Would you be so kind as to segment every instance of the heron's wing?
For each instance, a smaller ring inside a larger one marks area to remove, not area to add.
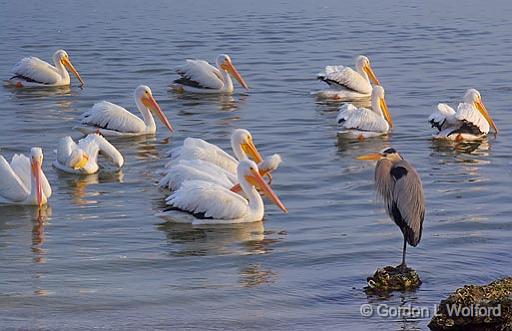
[[[78,145],[74,142],[70,136],[67,136],[61,139],[60,139],[57,150],[57,160],[60,164],[68,166],[69,158],[71,155],[72,151],[78,149]]]
[[[402,230],[409,244],[415,246],[420,242],[422,231],[422,226],[425,214],[425,208],[424,193],[419,174],[416,171],[407,161],[401,160],[392,166],[389,174],[394,181],[394,185],[392,189],[392,202],[390,206],[388,203],[388,212]]]
[[[455,117],[455,110],[448,105],[443,103],[439,103],[430,116],[429,115],[428,122],[434,127],[435,127],[440,131],[449,127],[457,124],[457,120]]]
[[[317,76],[318,79],[323,81],[332,86],[349,90],[355,91],[361,93],[367,94],[371,94],[372,88],[370,82],[367,80],[357,72],[349,67],[338,65],[340,66],[326,66],[323,72],[319,73]]]
[[[480,132],[485,134],[489,132],[490,128],[489,124],[482,114],[472,105],[467,103],[459,103],[455,116],[457,120],[464,122],[464,125],[472,127],[476,127]]]
[[[84,151],[90,155],[94,153],[97,150],[113,162],[115,166],[121,168],[124,163],[124,159],[121,153],[105,138],[99,134],[90,134],[84,138],[79,141],[79,145]]]
[[[338,121],[339,125],[346,129],[353,129],[362,131],[379,132],[387,132],[389,129],[389,125],[385,119],[382,116],[371,110],[366,108],[360,108],[356,109],[348,110],[345,112],[340,112],[338,115]]]
[[[102,101],[97,103],[89,110],[82,114],[82,123],[104,129],[107,129],[121,132],[136,133],[144,131],[146,127],[143,120],[142,120],[125,109],[115,104],[106,101]]]
[[[267,158],[266,158],[258,164],[258,169],[261,171],[267,171],[271,172],[277,169],[282,162],[282,157],[278,154],[273,154],[273,155]]]
[[[5,159],[4,157],[0,155],[0,196],[12,201],[16,202],[25,200],[30,193],[30,186],[26,186],[23,181]]]
[[[248,202],[241,196],[225,188],[214,183],[196,180],[185,181],[179,189],[169,196],[166,200],[167,204],[174,207],[194,214],[203,218],[224,219],[237,219],[246,216],[248,211]]]
[[[22,79],[28,82],[33,82],[43,84],[53,84],[58,82],[61,78],[61,77],[56,68],[48,63],[36,57],[25,57],[13,66],[12,71],[14,78]]]
[[[187,59],[185,64],[177,68],[176,72],[182,77],[174,81],[177,83],[198,88],[221,89],[224,85],[220,71],[209,63],[203,60],[195,60]]]

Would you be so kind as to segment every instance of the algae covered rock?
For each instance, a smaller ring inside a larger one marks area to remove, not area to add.
[[[416,271],[408,267],[403,270],[398,267],[386,266],[386,267],[378,269],[373,276],[367,278],[368,286],[364,288],[366,293],[374,295],[385,296],[394,291],[412,291],[418,288],[422,283],[420,278]]]
[[[508,277],[483,286],[467,285],[458,289],[441,302],[437,309],[436,314],[427,326],[432,330],[477,330],[481,331],[494,330],[512,330],[512,277]]]

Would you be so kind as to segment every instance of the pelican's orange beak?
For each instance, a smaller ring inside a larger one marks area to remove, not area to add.
[[[287,209],[270,187],[264,180],[258,171],[252,169],[250,174],[244,178],[251,184],[263,191],[266,196],[284,212],[287,213],[288,211]]]
[[[370,161],[380,160],[383,156],[379,153],[370,153],[372,154],[363,155],[356,158],[359,160],[367,160],[365,161],[372,160]]]
[[[373,83],[377,85],[381,85],[380,82],[373,71],[370,65],[368,64],[363,67],[363,69],[368,75],[370,79]]]
[[[221,67],[234,77],[246,90],[249,90],[249,88],[247,84],[238,71],[232,63],[228,61],[225,61],[221,66]]]
[[[36,191],[36,196],[38,205],[40,208],[43,204],[43,198],[41,176],[42,171],[41,168],[41,161],[32,159],[31,163],[31,167],[32,173],[35,179]]]
[[[149,109],[154,112],[163,124],[168,128],[170,132],[173,132],[174,130],[171,124],[152,95],[147,95],[149,96],[143,96],[141,99],[142,103]]]
[[[262,177],[265,176],[269,179],[268,184],[270,185],[272,181],[272,176],[270,172],[270,170],[265,170],[259,169],[259,172]],[[235,193],[238,193],[242,191],[241,185],[239,183],[235,185],[230,189],[230,190]]]
[[[64,66],[73,73],[80,82],[82,88],[85,84],[85,83],[78,72],[74,67],[69,59],[69,58],[66,57],[61,60],[61,61]]]
[[[497,132],[498,134],[498,129],[490,115],[487,110],[482,100],[479,97],[479,100],[475,101],[475,105],[476,107],[481,113],[487,121],[493,128],[496,134]]]
[[[263,159],[253,142],[252,139],[251,139],[246,142],[241,144],[241,147],[246,154],[248,155],[258,164],[263,161]]]
[[[389,112],[387,106],[386,102],[384,98],[381,98],[379,102],[380,102],[380,106],[384,116],[390,127],[393,127],[393,121]]]

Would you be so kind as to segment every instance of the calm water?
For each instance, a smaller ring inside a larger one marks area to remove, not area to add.
[[[22,56],[35,55],[48,61],[56,48],[65,48],[86,82],[86,88],[57,91],[14,91],[0,88],[0,148],[5,156],[28,151],[31,146],[41,145],[46,153],[44,169],[55,190],[41,225],[33,208],[1,207],[0,217],[0,316],[2,328],[178,328],[367,329],[406,330],[425,329],[429,319],[363,318],[358,311],[362,303],[409,304],[431,306],[455,288],[467,283],[485,283],[510,273],[512,225],[510,149],[512,132],[510,102],[512,2],[380,1],[268,1],[248,3],[220,1],[123,1],[89,2],[83,7],[63,1],[2,1],[0,19],[0,77],[7,78],[12,65]],[[161,209],[164,195],[155,185],[168,148],[179,145],[185,137],[193,135],[227,147],[231,130],[240,127],[251,130],[262,154],[281,153],[285,162],[274,177],[274,188],[291,211],[287,216],[269,204],[264,222],[240,226],[196,228],[168,223],[153,215]],[[169,138],[162,125],[156,137],[112,141],[125,156],[126,165],[121,173],[78,178],[58,173],[50,166],[58,139],[65,135],[80,136],[72,130],[80,113],[104,98],[133,109],[132,91],[140,83],[148,84],[178,131]],[[425,284],[415,293],[396,294],[381,302],[364,294],[365,279],[378,267],[399,263],[401,256],[401,233],[388,219],[373,190],[373,165],[355,160],[355,156],[393,145],[419,169],[425,189],[428,210],[421,245],[408,250],[409,263],[419,272]],[[317,102],[309,93],[323,87],[313,76],[326,64],[351,64],[360,53],[369,55],[387,92],[387,103],[397,125],[391,137],[358,143],[337,142],[334,104]],[[481,144],[457,146],[433,143],[426,119],[436,101],[458,103],[467,87],[477,87],[502,133]],[[249,94],[204,97],[176,96],[165,88],[174,77],[173,69],[189,56],[212,60],[221,52],[229,53],[252,89]]]

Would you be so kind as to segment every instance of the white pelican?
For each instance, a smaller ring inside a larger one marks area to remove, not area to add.
[[[170,132],[174,132],[172,126],[156,101],[153,97],[151,90],[148,86],[140,85],[135,89],[134,98],[138,109],[142,115],[143,120],[118,105],[105,101],[98,102],[89,110],[82,115],[82,126],[74,127],[85,134],[98,132],[105,136],[136,136],[156,133],[156,124],[151,112],[155,113]]]
[[[98,156],[100,152],[112,161],[117,168],[121,168],[124,163],[123,155],[109,142],[105,138],[98,134],[90,134],[81,140],[77,144],[68,136],[61,139],[58,146],[57,153],[57,158],[53,163],[54,167],[62,171],[75,174],[93,174],[99,171],[99,166],[97,162]]]
[[[68,71],[69,70],[75,75],[80,82],[80,87],[83,87],[85,83],[77,71],[72,64],[67,53],[63,50],[57,50],[53,56],[54,66],[36,57],[25,57],[15,64],[12,70],[13,76],[8,80],[8,84],[14,85],[19,88],[24,87],[62,86],[70,85],[70,77]]]
[[[177,73],[182,77],[174,81],[171,87],[179,92],[208,93],[232,93],[234,89],[230,74],[247,90],[250,89],[233,64],[230,57],[225,54],[219,54],[216,59],[217,68],[211,65],[207,62],[203,60],[195,60],[187,59],[185,64],[177,68]]]
[[[439,131],[433,135],[434,138],[454,140],[456,141],[481,139],[484,136],[488,134],[490,130],[491,125],[497,134],[498,130],[493,120],[489,114],[482,100],[480,93],[475,89],[468,89],[464,96],[463,102],[459,104],[456,111],[445,103],[439,103],[428,119],[429,123]]]
[[[181,160],[171,166],[164,171],[163,176],[159,182],[160,187],[167,188],[172,191],[177,190],[185,180],[200,180],[212,182],[236,192],[240,192],[241,188],[237,178],[236,173],[232,173],[223,168],[213,163],[206,161],[197,159],[195,160]],[[258,167],[262,176],[269,175],[273,171],[278,168],[282,160],[280,154],[275,154],[270,157],[262,161]]]
[[[257,187],[263,191],[268,198],[286,213],[286,208],[262,177],[259,172],[257,165],[252,161],[247,159],[240,162],[237,169],[237,176],[243,190],[248,200],[224,187],[214,183],[206,181],[195,180],[185,181],[181,187],[165,200],[170,207],[165,210],[165,215],[175,216],[179,222],[191,222],[194,224],[214,224],[237,223],[261,221],[264,215],[264,206],[262,198],[255,187]]]
[[[372,82],[376,85],[380,85],[380,83],[373,71],[369,59],[365,56],[361,55],[356,58],[355,70],[341,65],[330,66],[326,66],[323,72],[321,72],[317,75],[317,79],[325,82],[333,89],[319,92],[319,96],[331,97],[337,99],[351,100],[356,99],[367,98],[371,96],[372,90]]]
[[[4,157],[0,155],[0,204],[30,205],[34,205],[41,206],[47,203],[47,199],[51,196],[52,192],[50,185],[45,175],[42,170],[43,154],[41,148],[33,147],[29,158],[22,154],[15,154],[12,158],[10,165]]]
[[[371,109],[365,108],[357,108],[351,104],[347,104],[341,107],[337,117],[337,122],[341,127],[340,134],[346,134],[350,138],[354,138],[363,139],[369,137],[373,137],[385,134],[394,126],[384,97],[385,95],[384,89],[380,86],[376,85],[373,88],[371,99],[372,106]]]

